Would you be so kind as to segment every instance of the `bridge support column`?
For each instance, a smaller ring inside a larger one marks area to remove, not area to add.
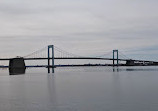
[[[12,58],[14,59],[10,59],[9,64],[9,71],[10,75],[23,74],[25,73],[25,68],[26,70],[25,63],[25,62],[23,58]]]
[[[117,67],[119,65],[118,56],[118,50],[113,50],[113,66],[115,66],[115,51],[117,55],[117,60],[116,58],[117,62]]]
[[[50,66],[51,68],[50,63],[50,59],[52,59],[52,73],[54,73],[54,45],[49,45],[48,48],[48,73],[50,73]],[[51,52],[52,52],[52,56],[50,56],[50,49],[52,49]]]

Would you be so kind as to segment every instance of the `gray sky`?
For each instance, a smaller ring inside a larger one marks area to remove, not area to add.
[[[39,49],[43,48],[49,44],[53,44],[60,48],[79,55],[93,55],[102,54],[107,51],[118,49],[128,56],[132,58],[138,58],[153,60],[158,60],[158,18],[158,12],[157,14],[158,6],[158,0],[0,0],[0,56],[13,56],[20,55],[22,56]]]

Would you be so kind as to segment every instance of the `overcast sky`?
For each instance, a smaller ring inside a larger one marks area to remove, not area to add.
[[[10,55],[14,56],[18,55],[22,56],[51,44],[73,53],[80,55],[95,55],[103,53],[114,49],[118,49],[128,56],[132,58],[140,58],[145,59],[158,60],[158,11],[158,0],[0,0],[0,56],[6,56]]]

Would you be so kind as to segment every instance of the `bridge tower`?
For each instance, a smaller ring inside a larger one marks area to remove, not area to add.
[[[117,61],[117,67],[119,65],[118,58],[118,50],[113,50],[113,66],[115,66],[115,60]],[[117,58],[115,59],[115,51],[116,53]]]
[[[49,45],[48,48],[48,73],[50,73],[50,66],[51,68],[50,63],[50,59],[52,59],[52,73],[54,73],[54,45]],[[51,52],[51,56],[50,53]],[[51,48],[51,51],[50,50]]]

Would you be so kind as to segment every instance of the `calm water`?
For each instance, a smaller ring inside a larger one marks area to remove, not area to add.
[[[76,68],[57,68],[54,74],[47,74],[47,69],[30,69],[26,70],[26,74],[22,75],[14,75],[10,76],[8,73],[8,70],[0,69],[0,111],[158,111],[158,67],[122,67],[113,69],[112,67],[80,67]]]

